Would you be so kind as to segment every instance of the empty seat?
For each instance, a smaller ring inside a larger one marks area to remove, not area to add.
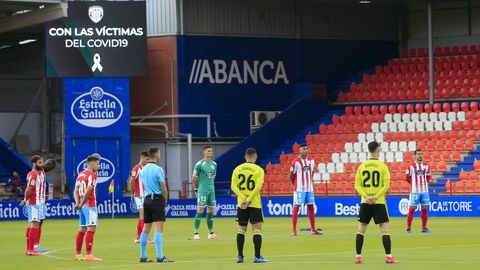
[[[350,162],[355,163],[359,162],[358,161],[358,154],[355,152],[353,152],[349,154],[349,158]]]
[[[390,146],[390,151],[395,152],[399,150],[398,146],[398,142],[394,142],[396,141],[392,142],[391,142],[389,146]]]
[[[333,153],[332,156],[332,162],[336,163],[339,162],[340,162],[340,154],[338,153]],[[328,172],[328,167],[327,170]]]
[[[394,156],[395,162],[402,162],[404,161],[404,157],[402,152],[396,152]]]
[[[412,152],[416,150],[417,148],[417,143],[415,141],[411,141],[409,142],[408,143],[408,151],[412,151]]]

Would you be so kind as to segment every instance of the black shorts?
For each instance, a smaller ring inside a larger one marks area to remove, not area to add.
[[[372,218],[374,219],[375,224],[379,224],[388,222],[389,220],[388,212],[386,206],[386,204],[376,204],[370,205],[366,203],[362,203],[360,207],[359,215],[358,217],[358,221],[362,223],[369,224]]]
[[[166,207],[165,201],[163,196],[155,196],[153,200],[152,200],[151,196],[146,196],[144,200],[144,223],[150,223],[160,221],[165,221],[165,205]]]
[[[252,224],[263,222],[263,213],[261,208],[246,207],[248,208],[244,209],[238,208],[237,211],[237,215],[236,220],[240,226],[247,226],[249,221]]]

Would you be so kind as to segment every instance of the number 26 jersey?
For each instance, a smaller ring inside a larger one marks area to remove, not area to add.
[[[248,198],[247,199],[249,203],[249,207],[258,208],[262,207],[260,194],[264,181],[264,170],[259,166],[253,163],[245,162],[235,168],[232,174],[232,178],[231,187],[232,191],[237,195],[238,199],[238,206],[240,207],[244,198]]]

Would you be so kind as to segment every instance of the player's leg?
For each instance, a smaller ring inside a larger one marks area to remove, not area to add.
[[[299,192],[295,191],[293,195],[293,200],[292,219],[292,236],[296,236],[297,234],[297,226],[299,211],[302,204],[303,206],[304,201],[304,197],[302,192]]]
[[[97,208],[95,207],[86,207],[88,211],[88,217],[87,230],[85,239],[86,247],[86,253],[85,260],[90,261],[98,261],[103,260],[92,255],[92,253],[94,240],[94,236],[96,232],[96,228],[98,220],[98,215]]]
[[[153,204],[152,205],[153,202],[150,197],[146,197],[144,201],[143,210],[144,208],[144,224],[141,235],[140,236],[140,262],[153,262],[152,260],[148,259],[146,253],[146,249],[148,241],[148,236],[152,226],[153,220],[153,211],[155,211]]]
[[[407,226],[406,233],[410,234],[411,232],[411,226],[414,216],[414,214],[416,210],[416,208],[419,202],[419,197],[418,193],[412,193],[410,194],[409,205],[409,211],[407,217]]]
[[[428,214],[428,207],[430,203],[429,193],[422,193],[420,198],[421,210],[422,229],[422,233],[431,233],[431,231],[427,228]]]
[[[209,232],[208,239],[218,240],[220,238],[214,233],[213,226],[213,218],[216,205],[216,202],[215,191],[211,191],[207,199],[207,215],[206,219],[207,225]]]
[[[29,248],[29,238],[30,226],[30,222],[28,222],[27,225],[26,234],[25,232],[26,246],[26,254],[28,254]]]
[[[144,222],[144,215],[143,202],[142,197],[134,197],[134,201],[136,206],[136,208],[139,214],[139,218],[137,224],[137,232],[136,236],[135,243],[139,243],[140,241],[140,234],[142,233]]]
[[[156,209],[153,213],[153,224],[155,232],[154,233],[154,242],[156,250],[157,259],[156,261],[160,263],[166,263],[174,261],[165,257],[163,251],[163,231],[165,219],[165,201],[162,197],[158,199],[155,199],[155,203]]]
[[[367,203],[362,203],[360,207],[359,213],[358,220],[359,221],[358,228],[355,240],[356,252],[355,263],[360,264],[362,263],[362,251],[366,229],[373,216],[372,205],[366,204]]]
[[[36,256],[41,255],[34,250],[34,245],[37,241],[38,237],[38,232],[39,224],[40,220],[39,213],[40,210],[38,205],[29,205],[28,208],[28,219],[30,223],[30,228],[29,232],[28,241],[29,241],[27,249],[28,249],[27,254],[28,255],[32,256]]]
[[[389,219],[388,212],[387,208],[385,204],[376,204],[372,206],[374,211],[373,215],[375,224],[379,224],[382,236],[382,243],[384,247],[386,256],[386,263],[399,263],[399,261],[395,260],[392,255],[391,248],[391,241],[389,229]]]
[[[199,190],[197,196],[197,211],[194,220],[194,233],[193,240],[200,240],[199,231],[200,226],[201,222],[201,219],[205,210],[205,208],[207,205],[207,196],[203,191]]]
[[[317,231],[315,224],[315,200],[313,192],[306,192],[306,200],[308,215],[311,227],[311,234],[314,235],[321,235],[321,233]]]
[[[246,232],[249,219],[248,214],[246,209],[237,208],[237,215],[236,219],[238,223],[238,229],[236,238],[237,248],[237,263],[243,263],[244,261],[244,256],[243,251],[245,239]]]
[[[40,241],[41,237],[43,224],[46,217],[46,207],[45,203],[42,203],[40,206],[39,217],[40,219],[39,228],[37,240],[34,244],[34,250],[38,252],[45,252],[49,250],[45,248],[40,245]]]
[[[79,229],[76,236],[76,251],[75,260],[77,261],[81,261],[85,260],[81,253],[84,240],[86,232],[87,232],[88,217],[88,211],[86,211],[86,207],[84,207],[79,210]]]
[[[247,209],[249,210],[250,221],[252,225],[253,235],[253,239],[255,254],[254,263],[265,263],[269,261],[265,259],[261,256],[262,238],[262,232],[263,216],[262,209],[260,208],[251,208]]]

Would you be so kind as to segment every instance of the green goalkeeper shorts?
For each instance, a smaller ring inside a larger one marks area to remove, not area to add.
[[[199,190],[197,196],[197,207],[209,207],[213,208],[216,207],[216,202],[215,191],[213,190],[205,191]]]

